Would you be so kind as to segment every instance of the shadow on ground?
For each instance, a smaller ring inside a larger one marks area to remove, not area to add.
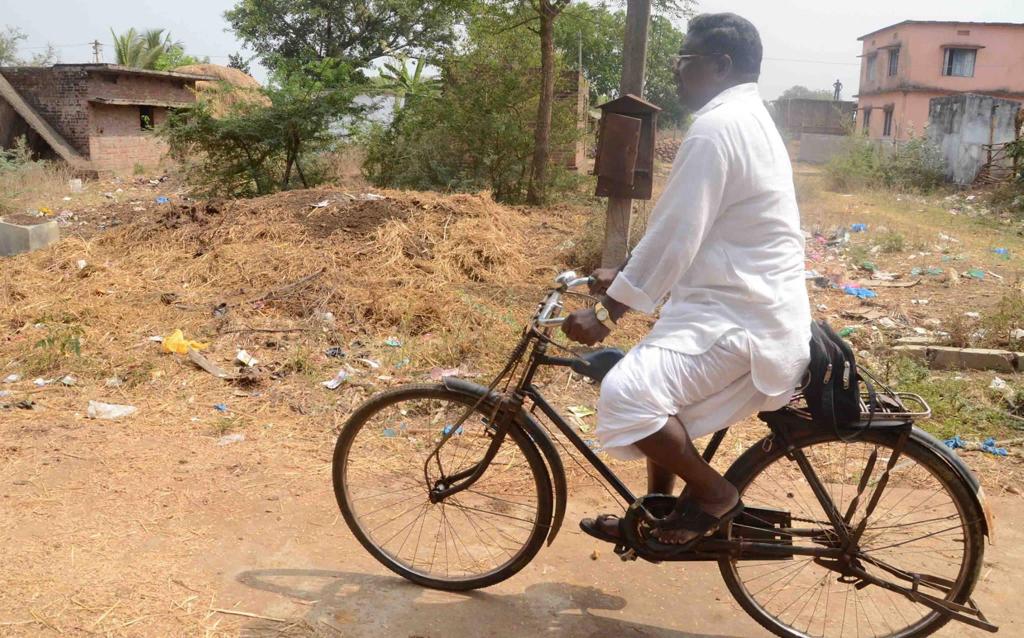
[[[730,636],[688,633],[596,614],[592,611],[617,612],[626,608],[626,599],[595,588],[555,582],[532,584],[519,594],[501,594],[482,591],[455,593],[425,589],[397,577],[350,572],[307,569],[266,569],[246,571],[236,576],[239,582],[254,589],[286,596],[311,608],[304,616],[290,624],[263,620],[253,621],[240,634],[249,638],[279,637],[336,636],[431,638],[450,635],[471,636],[551,636],[589,638],[644,636],[664,638],[736,638]]]

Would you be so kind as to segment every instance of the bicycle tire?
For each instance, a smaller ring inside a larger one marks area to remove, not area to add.
[[[982,567],[984,550],[983,513],[971,495],[971,489],[936,452],[920,441],[908,439],[902,452],[919,463],[935,477],[947,491],[958,512],[966,537],[963,544],[965,555],[952,593],[946,599],[961,604],[967,601],[976,584]],[[742,494],[759,475],[781,459],[787,458],[793,449],[805,449],[817,444],[843,442],[834,431],[824,430],[797,434],[791,437],[791,447],[771,444],[771,438],[764,439],[750,448],[734,462],[725,475]],[[786,624],[762,608],[740,580],[736,566],[744,561],[719,560],[719,569],[732,596],[751,617],[771,633],[786,638],[807,638],[809,629],[801,631]],[[933,611],[916,622],[886,635],[889,638],[918,638],[930,635],[953,619]],[[895,444],[899,434],[893,431],[868,429],[855,442],[873,443],[891,447]],[[845,629],[840,628],[840,635],[845,636]]]
[[[441,578],[424,574],[395,560],[372,540],[359,523],[350,502],[345,483],[346,470],[352,445],[364,425],[380,411],[405,401],[427,399],[452,402],[468,407],[473,406],[479,398],[450,390],[439,384],[418,384],[405,386],[381,393],[364,402],[350,417],[340,431],[335,448],[332,463],[332,480],[337,503],[349,528],[360,543],[376,560],[395,573],[410,581],[429,588],[451,591],[464,591],[491,586],[507,579],[525,567],[542,547],[552,519],[553,503],[553,490],[546,464],[533,442],[523,430],[516,426],[511,427],[504,445],[515,444],[529,465],[537,497],[537,510],[533,527],[521,549],[508,561],[496,569],[483,574],[462,578]],[[485,402],[475,411],[482,415],[489,415]]]

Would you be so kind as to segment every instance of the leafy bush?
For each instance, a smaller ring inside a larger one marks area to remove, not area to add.
[[[350,104],[359,88],[348,68],[331,62],[309,64],[301,69],[279,72],[276,83],[262,91],[263,99],[224,99],[219,93],[232,90],[226,87],[210,91],[192,107],[173,112],[157,132],[168,141],[170,156],[182,162],[187,182],[200,193],[207,195],[252,196],[290,189],[298,185],[308,187],[324,181],[322,156],[337,142],[329,129],[342,115],[358,113]]]
[[[847,140],[844,149],[827,164],[825,171],[830,189],[841,190],[884,187],[900,191],[928,192],[939,188],[945,180],[945,162],[938,147],[924,138],[914,138],[898,145],[891,151],[885,151],[863,136],[851,135]]]
[[[487,25],[470,22],[466,48],[441,60],[443,88],[408,95],[389,126],[372,126],[365,134],[367,153],[363,168],[367,179],[378,186],[424,190],[469,191],[490,190],[497,201],[520,202],[524,200],[530,180],[530,164],[534,147],[533,131],[539,92],[539,55],[533,34],[529,30],[518,29],[495,33]],[[552,120],[551,148],[554,152],[575,140],[577,134],[573,114],[565,104],[556,102]],[[553,170],[549,190],[559,187],[560,177]]]

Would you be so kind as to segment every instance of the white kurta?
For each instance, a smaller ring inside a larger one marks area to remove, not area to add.
[[[719,340],[736,331],[744,333],[744,349],[749,355],[749,391],[731,397],[729,401],[716,400],[717,409],[705,416],[704,434],[709,426],[719,430],[759,409],[774,409],[785,404],[807,367],[811,316],[804,278],[804,247],[788,152],[761,99],[755,83],[737,85],[722,92],[699,111],[678,152],[664,190],[653,211],[648,228],[626,266],[607,291],[612,298],[636,310],[649,314],[668,295],[656,324],[640,346],[653,346],[691,357],[708,353]],[[626,431],[645,429],[636,424],[613,422],[613,410],[604,399],[605,415],[598,414],[598,437],[608,446],[612,429],[618,431],[621,445],[632,437]],[[662,381],[653,377],[672,373],[665,367],[650,366],[651,384]],[[737,379],[729,373],[716,383],[722,390]],[[712,399],[714,387],[703,386],[700,401]],[[668,415],[683,410],[679,404],[676,411],[655,415],[662,427]],[[602,393],[617,394],[613,388],[602,385]],[[750,411],[736,418],[739,405]],[[684,379],[667,379],[668,383],[684,383]]]

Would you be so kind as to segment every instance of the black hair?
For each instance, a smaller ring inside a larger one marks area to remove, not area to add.
[[[741,74],[751,74],[756,78],[760,73],[763,51],[759,32],[751,22],[733,13],[700,14],[689,21],[687,35],[693,48],[708,53],[728,54],[732,60],[734,69]]]

